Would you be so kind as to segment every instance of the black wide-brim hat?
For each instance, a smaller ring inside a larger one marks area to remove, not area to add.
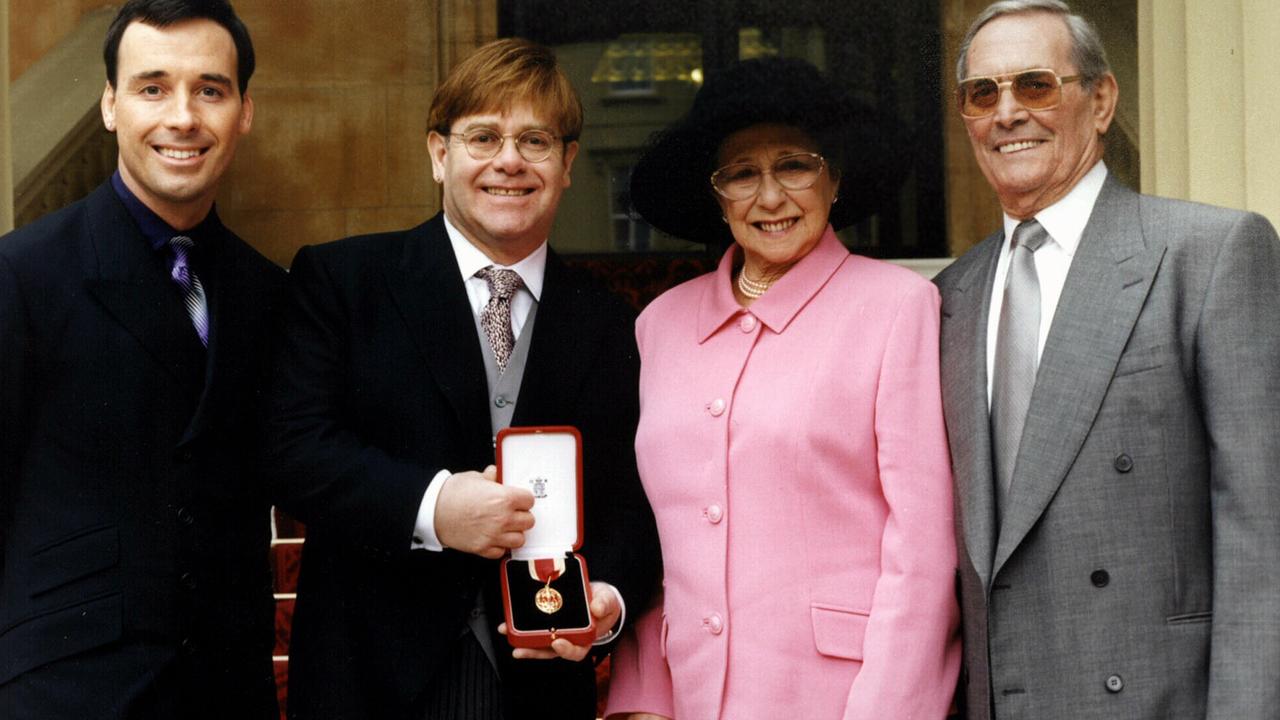
[[[897,128],[886,118],[852,98],[810,64],[801,60],[775,57],[741,61],[711,76],[696,95],[689,113],[666,129],[653,135],[631,176],[630,193],[634,208],[648,223],[673,236],[713,246],[724,247],[734,241],[710,183],[720,145],[732,133],[759,124],[778,124],[799,128],[818,144],[829,166],[840,171],[839,201],[832,206],[829,222],[838,230],[876,212],[893,196],[911,164]]]

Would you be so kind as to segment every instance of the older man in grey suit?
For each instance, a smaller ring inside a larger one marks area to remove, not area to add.
[[[1100,157],[1119,94],[1094,28],[1057,0],[1009,0],[991,5],[971,26],[960,52],[958,101],[977,160],[1004,208],[1004,226],[937,277],[943,299],[943,392],[957,487],[961,586],[967,671],[963,689],[969,719],[1259,719],[1280,717],[1280,304],[1280,241],[1270,223],[1254,214],[1139,195],[1111,178]]]

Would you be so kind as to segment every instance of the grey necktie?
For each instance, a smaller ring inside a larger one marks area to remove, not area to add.
[[[499,372],[504,372],[515,343],[511,319],[511,300],[515,293],[523,284],[519,274],[512,270],[496,268],[489,266],[476,272],[475,276],[487,281],[490,292],[490,298],[480,314],[481,326],[490,344]]]
[[[169,243],[174,256],[171,271],[171,278],[183,289],[185,307],[202,344],[207,347],[209,331],[206,294],[202,284],[190,266],[190,253],[194,246],[194,242],[190,237],[179,235],[170,239]]]
[[[991,404],[991,424],[996,475],[996,493],[997,507],[1003,514],[1010,492],[1014,466],[1023,432],[1038,365],[1037,349],[1040,325],[1040,289],[1033,255],[1049,238],[1040,224],[1032,218],[1017,225],[1012,240],[1012,250],[997,334]]]

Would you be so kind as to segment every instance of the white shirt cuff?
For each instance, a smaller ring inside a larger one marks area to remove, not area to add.
[[[607,634],[598,638],[593,642],[593,646],[598,646],[606,644],[614,640],[621,631],[624,625],[626,617],[626,609],[625,602],[622,595],[615,587],[608,583],[601,581],[596,581],[610,589],[615,595],[619,604],[620,612],[618,620]]]
[[[444,547],[438,539],[434,526],[434,516],[439,494],[445,482],[452,474],[449,470],[445,469],[438,472],[430,482],[421,502],[418,513],[411,545],[411,549],[418,550],[443,551]]]

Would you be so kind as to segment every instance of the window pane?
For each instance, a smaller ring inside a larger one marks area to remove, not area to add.
[[[563,251],[594,253],[629,249],[682,250],[702,247],[649,229],[638,216],[623,224],[627,201],[625,175],[650,137],[686,112],[705,74],[741,58],[779,55],[804,59],[824,70],[860,100],[877,108],[897,130],[905,130],[912,140],[905,156],[905,182],[874,216],[841,233],[842,240],[862,253],[882,257],[946,256],[943,164],[939,10],[936,0],[882,0],[842,3],[820,0],[696,0],[635,2],[631,0],[499,0],[499,34],[522,36],[554,47],[585,104],[586,122],[572,188],[565,195],[554,232],[556,246]],[[859,192],[846,186],[842,193]]]

